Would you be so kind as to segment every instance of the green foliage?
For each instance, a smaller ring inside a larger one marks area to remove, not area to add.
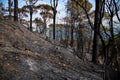
[[[85,17],[85,13],[86,15],[85,9],[88,13],[92,7],[92,6],[91,2],[90,4],[88,0],[69,0],[67,3],[66,7],[67,9],[68,14],[70,14],[70,17],[78,22],[81,22]]]
[[[54,16],[50,13],[48,12],[40,12],[40,15],[44,18],[52,18]]]
[[[37,24],[38,25],[44,25],[44,23],[41,18],[35,18],[33,22]]]
[[[52,10],[52,7],[50,5],[46,4],[41,4],[36,7],[39,9],[44,10],[48,10],[48,11]]]
[[[23,15],[24,17],[28,17],[27,13],[30,12],[28,10],[24,8],[24,5],[22,8],[18,8],[18,13]]]
[[[110,31],[110,28],[107,26],[102,26],[101,24],[100,29],[101,31],[105,30],[106,31]]]
[[[31,6],[33,10],[32,11],[33,13],[37,13],[36,6],[32,5],[33,6],[28,5],[24,5],[26,6],[23,6],[21,11],[24,12],[29,13],[30,12],[30,8]]]
[[[105,12],[104,15],[105,20],[106,19],[110,19],[110,16],[108,12]]]
[[[63,27],[65,25],[63,24],[55,24],[56,27]],[[53,27],[53,24],[49,24],[49,27]]]
[[[70,1],[68,1],[68,4],[67,7],[71,6],[71,9],[72,7],[76,7],[76,8],[78,7],[82,9],[83,7],[86,8],[87,11],[90,11],[91,8],[92,8],[92,4],[88,0],[70,0]],[[79,7],[80,6],[80,7]],[[82,7],[82,8],[81,7]]]
[[[35,8],[40,10],[40,15],[42,16],[43,20],[47,21],[47,19],[53,18],[52,9],[50,5],[46,4],[41,4],[37,6],[35,6],[37,7]]]

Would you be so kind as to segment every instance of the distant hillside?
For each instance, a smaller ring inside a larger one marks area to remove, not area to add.
[[[19,23],[14,22],[1,19],[0,20],[0,80],[102,80],[102,68],[99,66],[97,66],[89,62],[84,62],[81,60],[76,56],[68,49],[59,46],[56,41],[52,41],[52,42],[45,40],[43,37],[36,33],[32,32],[31,32],[24,27],[24,26],[19,24]]]

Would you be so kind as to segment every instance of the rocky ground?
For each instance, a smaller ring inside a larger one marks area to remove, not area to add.
[[[103,73],[102,68],[101,66],[98,66],[91,63],[92,62],[83,61],[73,54],[72,50],[69,49],[59,45],[56,41],[50,41],[41,36],[37,33],[33,32],[31,32],[26,28],[24,26],[14,22],[6,20],[0,19],[0,80],[103,80],[102,77],[103,76],[102,73]]]

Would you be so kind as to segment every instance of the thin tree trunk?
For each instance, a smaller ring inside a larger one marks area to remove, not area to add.
[[[18,0],[14,0],[14,21],[18,21]]]
[[[11,0],[8,0],[8,2],[9,8],[8,6],[9,14],[9,19],[11,19],[11,9],[12,3],[11,5]]]
[[[58,0],[50,0],[51,6],[52,6],[53,14],[53,38],[54,40],[56,36],[55,33],[55,28],[56,16],[57,10],[56,9],[58,5]]]
[[[56,15],[56,10],[54,8],[53,14],[54,12],[53,17],[53,39],[55,39],[55,27]]]
[[[73,37],[75,36],[73,36],[74,30],[74,24],[75,22],[73,18],[73,15],[71,14],[72,21],[71,24],[71,42],[70,43],[71,47],[73,47],[74,41]]]
[[[72,22],[71,29],[71,41],[70,44],[72,48],[73,46],[73,26],[74,26]]]
[[[44,31],[44,35],[46,35],[47,29],[46,20],[44,20],[44,27],[45,27]]]
[[[92,62],[97,63],[98,49],[98,39],[99,41],[98,36],[99,31],[100,25],[101,20],[100,22],[101,17],[100,19],[101,11],[100,13],[101,9],[100,10],[101,6],[101,0],[96,0],[96,5],[95,14],[94,27],[94,32],[93,45],[93,49]]]
[[[60,32],[61,36],[59,37],[61,37],[60,40],[60,41],[64,40],[61,38],[63,37],[62,33],[62,29],[61,27]],[[64,35],[65,35],[65,34],[64,33]]]
[[[117,53],[118,55],[116,46],[115,42],[114,35],[113,22],[113,14],[111,13],[110,23],[111,31],[110,29],[111,36],[112,48],[113,46],[112,50],[111,59],[112,61],[110,62],[112,62],[117,66],[118,66],[117,55]]]
[[[30,7],[30,31],[32,31],[32,20],[33,10],[31,6]]]

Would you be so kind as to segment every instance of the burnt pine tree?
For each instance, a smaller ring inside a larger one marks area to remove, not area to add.
[[[50,0],[52,9],[53,11],[53,39],[55,39],[55,25],[56,19],[57,9],[56,11],[58,4],[58,0]]]
[[[14,0],[14,21],[18,21],[18,0]]]

